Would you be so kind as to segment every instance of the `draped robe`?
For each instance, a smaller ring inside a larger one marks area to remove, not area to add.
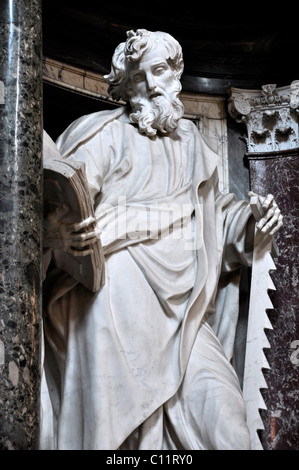
[[[234,320],[225,321],[225,311],[218,311],[216,303],[220,276],[238,269],[241,264],[250,264],[252,252],[246,238],[246,226],[252,214],[246,201],[237,201],[233,194],[223,195],[218,190],[217,162],[219,157],[208,146],[192,122],[182,119],[179,130],[170,135],[149,138],[139,133],[137,127],[129,122],[126,107],[114,111],[100,112],[80,118],[67,129],[57,141],[57,146],[63,158],[70,158],[85,162],[87,177],[105,257],[105,284],[99,292],[92,293],[65,273],[55,269],[49,270],[45,282],[44,310],[45,346],[45,374],[47,381],[43,380],[42,410],[43,414],[42,447],[64,449],[172,448],[179,447],[165,430],[165,411],[171,421],[170,405],[188,380],[188,365],[197,344],[215,342],[217,354],[210,362],[223,363],[224,376],[240,402],[242,418],[245,422],[242,400],[236,377],[216,337],[206,322],[211,317],[220,332],[222,323],[232,339],[237,311],[233,312]],[[200,440],[197,436],[194,442],[180,443],[184,448],[214,448],[207,437]],[[181,427],[192,427],[192,423],[180,423]],[[149,428],[137,437],[135,431]],[[206,339],[199,339],[201,330]]]

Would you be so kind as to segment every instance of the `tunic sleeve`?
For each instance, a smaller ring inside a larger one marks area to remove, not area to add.
[[[254,228],[253,217],[249,203],[243,200],[239,201],[236,198],[234,194],[223,195],[219,194],[216,201],[216,206],[220,207],[223,215],[223,246],[222,273],[232,272],[238,269],[243,265],[251,267],[253,250],[253,226]]]
[[[253,231],[254,225],[253,216],[248,202],[244,201],[238,201],[234,194],[223,195],[219,192],[216,198],[216,206],[218,213],[221,213],[221,220],[223,227],[221,232],[223,248],[222,256],[221,271],[215,303],[215,309],[208,321],[218,337],[229,360],[233,358],[236,331],[239,312],[239,287],[241,271],[241,266],[251,266],[253,251]]]

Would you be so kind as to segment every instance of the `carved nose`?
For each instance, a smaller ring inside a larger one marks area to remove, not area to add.
[[[156,88],[156,86],[155,81],[153,76],[149,74],[148,76],[147,74],[147,85],[149,90],[152,91]]]

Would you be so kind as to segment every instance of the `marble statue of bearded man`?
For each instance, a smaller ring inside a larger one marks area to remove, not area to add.
[[[45,353],[42,410],[41,448],[54,449],[164,450],[169,449],[250,449],[250,441],[245,408],[238,379],[222,343],[208,322],[212,315],[225,319],[226,310],[217,307],[218,288],[221,277],[251,263],[254,222],[249,202],[236,200],[233,194],[222,195],[218,189],[217,163],[219,158],[207,144],[193,123],[183,118],[184,108],[178,97],[183,64],[181,46],[169,34],[142,30],[127,32],[127,40],[116,48],[110,74],[106,76],[112,98],[128,103],[114,110],[97,112],[79,119],[69,126],[56,143],[62,158],[84,162],[91,197],[94,205],[96,230],[89,230],[84,234],[74,233],[75,227],[64,224],[62,212],[57,210],[55,227],[45,232],[44,247],[49,262],[52,248],[57,246],[69,252],[88,247],[100,236],[105,262],[105,285],[97,292],[93,293],[51,263],[45,277],[44,317]],[[273,234],[280,224],[280,214],[273,197],[262,198],[265,215],[258,228]],[[235,332],[226,327],[232,337]]]

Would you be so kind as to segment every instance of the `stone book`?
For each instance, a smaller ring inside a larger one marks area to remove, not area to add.
[[[55,153],[49,158],[44,158],[43,172],[44,180],[44,216],[47,217],[47,214],[63,204],[66,209],[66,213],[63,217],[63,222],[67,224],[71,224],[80,222],[90,217],[94,217],[94,211],[93,206],[89,192],[85,171],[85,164],[71,159],[65,160],[61,158],[55,158]],[[104,259],[100,238],[97,242],[82,248],[82,250],[91,249],[91,253],[83,256],[80,255],[80,250],[76,249],[76,255],[57,248],[53,248],[53,260],[56,266],[66,272],[82,284],[92,292],[96,292],[103,286],[104,280]],[[95,229],[95,222],[88,226],[89,231]],[[82,229],[83,232],[88,229]]]

